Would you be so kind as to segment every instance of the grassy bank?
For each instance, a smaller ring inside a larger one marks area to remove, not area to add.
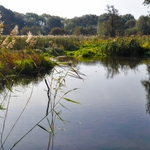
[[[0,70],[1,74],[6,75],[11,74],[25,74],[29,75],[30,74],[34,74],[39,72],[48,70],[52,68],[53,66],[52,60],[51,62],[49,59],[49,57],[47,57],[41,54],[38,54],[33,51],[19,51],[1,50],[0,53]]]
[[[84,57],[89,57],[106,56],[125,57],[149,57],[150,55],[150,36],[132,36],[130,37],[123,37],[111,38],[105,39],[97,37],[93,37],[85,38],[80,41],[79,49],[74,51],[67,51],[67,55],[71,56],[75,56],[75,57],[79,56]]]
[[[26,74],[24,75],[33,74],[42,71],[50,70],[54,65],[50,58],[58,56],[63,55],[71,56],[76,58],[79,57],[93,57],[102,56],[137,57],[150,57],[150,36],[135,36],[127,37],[107,38],[107,39],[96,36],[89,37],[81,36],[33,36],[31,33],[27,36],[6,36],[8,37],[3,36],[1,37],[0,46],[0,73],[4,76],[10,74]]]

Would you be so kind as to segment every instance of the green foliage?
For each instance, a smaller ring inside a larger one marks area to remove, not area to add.
[[[98,21],[98,16],[94,15],[84,15],[81,17],[75,17],[71,19],[64,20],[65,27],[64,25],[64,27],[67,34],[73,34],[76,27],[83,27],[84,29],[90,27],[90,26],[95,27],[97,27]]]
[[[14,61],[14,66],[15,64],[14,70],[13,68],[14,73],[19,73],[20,72],[22,74],[31,74],[33,72],[34,64],[32,60],[28,59],[23,59],[25,60],[18,60]]]
[[[64,35],[65,34],[65,30],[63,28],[57,27],[55,27],[51,29],[50,34],[53,35]]]
[[[107,5],[107,9],[106,10],[109,15],[109,19],[108,20],[104,22],[104,27],[106,31],[105,35],[109,35],[111,37],[115,37],[116,35],[120,35],[124,34],[122,32],[123,25],[121,17],[118,15],[118,10],[116,9],[115,8],[113,5],[109,6],[111,5]]]
[[[41,34],[41,28],[37,26],[26,26],[22,28],[20,32],[22,36],[23,35],[27,35],[27,34],[29,31],[32,32],[33,35],[37,35]]]
[[[138,32],[137,28],[135,27],[131,28],[129,28],[125,30],[125,35],[128,36],[136,35]]]
[[[84,27],[80,26],[77,26],[74,30],[73,34],[78,36],[81,35],[88,35],[89,36],[98,34],[97,33],[97,28],[93,26]]]
[[[26,38],[19,37],[15,37],[15,42],[13,46],[13,49],[18,50],[24,50],[27,45],[26,40]]]
[[[150,30],[149,17],[147,16],[140,16],[136,23],[136,25],[138,32],[141,32],[143,36],[144,35],[149,35],[150,34]]]
[[[44,14],[40,15],[33,13],[19,14],[21,13],[14,12],[2,6],[0,6],[0,8],[2,16],[2,21],[4,21],[4,35],[8,35],[14,27],[17,24],[19,28],[19,32],[21,35],[25,35],[30,31],[31,31],[33,35],[50,35],[48,34],[57,35],[63,35],[65,30],[65,33],[65,34],[70,35],[94,35],[109,36],[114,37],[120,35],[125,35],[127,29],[129,33],[129,31],[136,26],[137,30],[146,36],[150,33],[149,24],[146,20],[149,18],[146,16],[141,16],[137,21],[132,14],[119,15],[118,11],[114,6],[108,5],[106,8],[106,13],[99,15],[101,16],[91,15],[84,15],[80,17],[75,17],[71,19],[67,19],[55,16],[52,16],[48,14]],[[149,5],[149,1],[145,0],[144,3],[145,5]],[[83,27],[79,29],[78,27]],[[133,32],[131,33],[135,33],[134,35],[137,33]],[[126,35],[131,35],[132,34],[128,34]],[[60,29],[64,29],[64,30],[60,30]]]
[[[77,57],[89,57],[106,56],[110,56],[129,57],[137,57],[150,56],[150,37],[148,36],[142,36],[144,37],[138,36],[132,36],[130,37],[122,37],[106,39],[95,37],[94,39],[93,37],[81,39],[79,49],[76,51],[67,51],[67,55]]]
[[[53,61],[51,61],[50,56],[46,54],[42,54],[40,55],[41,59],[41,69],[43,67],[44,70],[48,70],[52,69],[54,65]]]
[[[145,56],[146,52],[146,50],[142,48],[142,47],[139,40],[131,37],[129,38],[117,38],[109,42],[107,46],[107,47],[106,51],[105,49],[106,55],[112,56],[116,56],[131,57],[140,57]]]
[[[67,98],[64,97],[64,101],[65,100],[69,102],[77,104],[82,104],[74,100]]]
[[[68,36],[70,37],[65,36],[67,37],[63,36],[65,37],[62,36],[60,37],[52,38],[51,41],[56,44],[57,44],[57,46],[61,47],[65,50],[71,50],[69,51],[77,50],[78,49],[79,39],[79,38]]]
[[[90,50],[85,50],[87,51],[82,51],[81,53],[82,57],[90,57],[95,55],[94,51]]]
[[[49,55],[45,56],[40,54],[42,53],[36,53],[38,52],[32,50],[16,51],[12,51],[9,50],[1,52],[0,59],[0,70],[3,75],[10,75],[15,74],[13,75],[23,74],[30,75],[28,74],[39,73],[41,71],[51,70],[54,65],[50,59],[50,57]]]
[[[38,49],[45,50],[45,48],[48,48],[50,44],[49,41],[50,43],[50,39],[45,37],[40,38],[39,35],[36,39],[36,42],[35,49]]]
[[[84,37],[80,38],[80,40],[79,49],[75,51],[67,51],[67,55],[72,56],[79,57],[77,56],[86,57],[93,57],[105,55],[104,52],[105,45],[107,41],[104,40],[95,36],[96,37]]]

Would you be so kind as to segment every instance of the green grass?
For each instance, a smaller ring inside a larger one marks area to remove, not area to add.
[[[6,75],[14,75],[23,74],[28,75],[34,73],[41,73],[39,72],[44,71],[49,70],[53,68],[54,64],[51,60],[50,57],[50,55],[45,55],[47,56],[37,53],[36,53],[32,50],[19,51],[3,50],[2,52],[1,50],[0,61],[0,70],[1,74],[5,76]]]

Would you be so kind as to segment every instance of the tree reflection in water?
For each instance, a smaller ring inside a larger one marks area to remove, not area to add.
[[[150,115],[150,66],[148,62],[147,64],[148,78],[144,80],[141,81],[141,82],[144,87],[147,94],[146,95],[147,100],[146,109],[147,113],[149,113]]]
[[[120,74],[120,71],[124,72],[126,75],[129,70],[134,70],[136,71],[138,66],[141,62],[141,59],[133,58],[109,58],[105,57],[107,58],[102,59],[102,63],[106,69],[107,73],[107,77],[106,75],[107,78],[112,78],[117,75]]]
[[[102,63],[106,70],[106,78],[113,78],[118,75],[121,73],[119,72],[125,72],[123,73],[127,74],[129,70],[134,70],[135,72],[138,71],[138,66],[144,64],[147,66],[148,75],[149,75],[148,79],[146,80],[142,80],[141,82],[145,89],[147,93],[146,97],[147,97],[146,111],[150,114],[150,62],[149,64],[150,60],[149,59],[135,58],[117,58],[106,57],[102,58],[99,59],[101,60],[96,61],[94,59],[93,61],[91,60],[89,64],[89,65],[92,64],[99,63],[99,62]],[[87,59],[86,63],[88,61]]]
[[[142,80],[141,82],[145,89],[147,94],[146,97],[147,97],[146,112],[150,114],[150,66],[149,62],[150,60],[145,60],[137,58],[125,58],[121,59],[120,57],[120,59],[105,58],[102,62],[105,67],[106,67],[107,73],[107,78],[112,78],[116,75],[119,74],[120,71],[124,71],[122,72],[126,73],[131,69],[135,71],[139,71],[137,70],[139,65],[144,63],[147,67],[148,75],[149,75],[148,79]]]

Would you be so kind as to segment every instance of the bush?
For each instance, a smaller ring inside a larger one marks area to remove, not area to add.
[[[140,57],[145,55],[145,51],[144,50],[141,46],[139,41],[137,41],[139,40],[131,37],[129,38],[118,38],[113,40],[109,42],[108,42],[107,46],[105,50],[106,55],[112,56],[116,56],[131,57]]]
[[[31,74],[32,73],[34,68],[33,61],[29,59],[26,59],[22,60],[16,60],[14,63],[15,67],[13,69],[14,73],[29,74]]]

